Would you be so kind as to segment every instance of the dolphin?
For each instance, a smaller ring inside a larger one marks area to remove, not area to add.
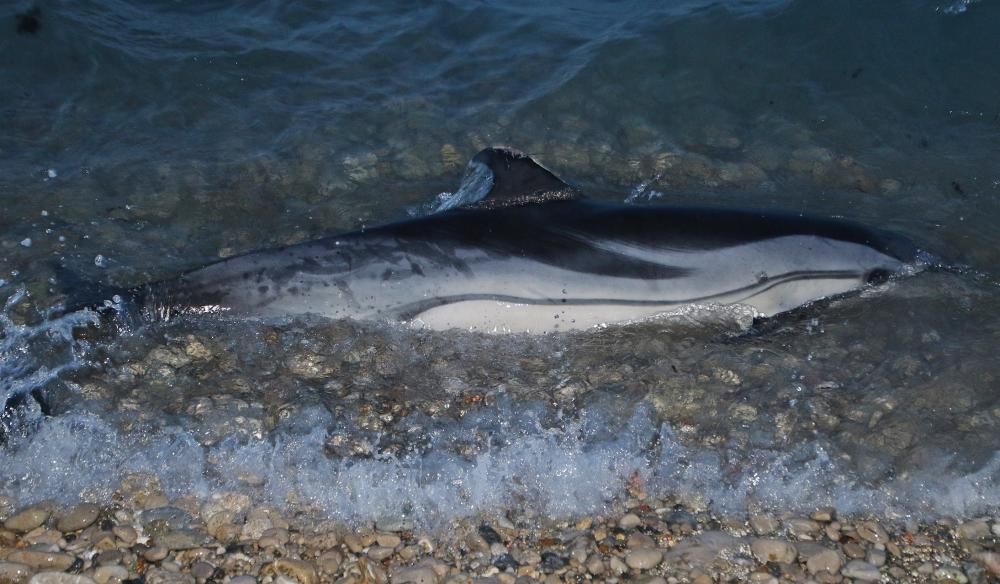
[[[878,284],[913,267],[919,250],[904,237],[844,220],[767,211],[665,206],[633,206],[592,201],[524,154],[507,148],[488,148],[469,162],[461,189],[434,214],[303,243],[231,257],[185,273],[174,279],[117,291],[116,302],[154,319],[167,320],[183,314],[227,314],[266,318],[313,314],[335,319],[383,320],[436,330],[459,329],[492,333],[546,333],[643,320],[691,306],[747,305],[756,316],[772,316],[821,299]]]

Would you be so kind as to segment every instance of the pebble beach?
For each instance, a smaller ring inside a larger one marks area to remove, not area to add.
[[[0,498],[3,528],[0,532],[0,582],[15,584],[198,584],[437,583],[594,582],[685,583],[704,584],[730,582],[780,583],[901,582],[984,583],[1000,578],[1000,522],[994,517],[895,524],[873,518],[838,516],[836,509],[825,507],[806,515],[761,512],[742,517],[722,517],[670,501],[645,497],[638,485],[624,486],[618,514],[556,522],[544,518],[496,517],[458,520],[429,532],[392,521],[353,527],[254,505],[245,494],[220,493],[203,502],[192,497],[171,502],[144,477],[131,477],[108,506],[83,503],[68,508],[45,502],[14,511]]]

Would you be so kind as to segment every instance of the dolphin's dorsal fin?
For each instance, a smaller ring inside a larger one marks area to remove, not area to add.
[[[577,198],[578,192],[533,160],[530,156],[512,149],[495,147],[482,150],[472,159],[472,163],[479,163],[487,167],[492,175],[492,186],[486,196],[480,203],[489,206],[502,206],[519,205]]]
[[[495,147],[482,150],[469,163],[461,183],[455,194],[438,205],[434,212],[440,212],[455,208],[482,208],[491,209],[577,199],[581,196],[578,191],[565,183],[526,154],[508,148]]]

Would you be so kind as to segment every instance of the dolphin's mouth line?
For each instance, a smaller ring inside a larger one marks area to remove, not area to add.
[[[727,300],[727,304],[736,304],[781,285],[796,281],[815,279],[859,279],[862,274],[855,271],[795,271],[764,279],[751,285],[707,295],[681,299],[647,299],[641,300],[614,298],[529,298],[506,294],[484,293],[471,293],[447,296],[442,296],[401,305],[395,313],[402,321],[412,321],[421,314],[434,308],[463,302],[484,300],[529,305],[574,306],[599,305],[622,306],[677,306],[695,303],[705,303],[736,294],[745,293],[740,298]]]

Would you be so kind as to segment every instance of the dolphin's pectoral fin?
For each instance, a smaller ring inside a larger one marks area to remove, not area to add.
[[[469,163],[461,184],[455,194],[434,211],[439,212],[458,207],[488,209],[528,205],[556,201],[580,199],[580,193],[533,160],[530,156],[509,148],[487,148],[478,153]]]

